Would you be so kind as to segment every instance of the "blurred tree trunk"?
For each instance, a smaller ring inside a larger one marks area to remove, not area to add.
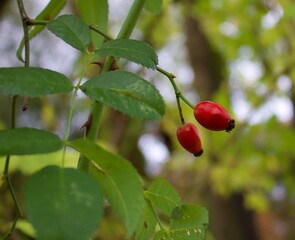
[[[0,20],[3,12],[4,13],[6,9],[7,3],[8,5],[9,0],[1,0],[0,3]]]
[[[187,41],[188,56],[195,75],[195,87],[201,100],[210,100],[218,89],[221,82],[225,80],[223,60],[219,53],[214,49],[202,28],[201,24],[196,17],[193,17],[188,9],[192,9],[192,6],[188,6],[186,9],[184,18],[185,30]],[[208,186],[205,194],[208,196],[208,206],[210,217],[210,228],[216,240],[254,240],[258,239],[255,227],[254,217],[254,213],[244,208],[243,203],[243,193],[237,193],[226,198],[217,194]],[[221,159],[208,160],[213,163]]]
[[[210,226],[212,232],[216,240],[237,240],[235,239],[244,240],[254,240],[258,239],[258,234],[255,223],[255,216],[253,212],[244,208],[243,197],[243,193],[236,193],[227,198],[221,196],[217,194],[210,190],[209,193],[209,212],[211,225]]]
[[[129,160],[141,175],[145,175],[145,167],[144,158],[138,147],[138,140],[141,135],[142,131],[144,127],[144,122],[141,120],[131,118],[117,111],[110,109],[107,118],[103,124],[102,131],[107,132],[107,134],[104,134],[104,137],[108,138],[107,140],[111,146],[115,148],[121,156]]]
[[[224,81],[224,71],[223,60],[219,53],[211,46],[205,34],[202,29],[201,25],[196,18],[189,15],[185,15],[185,25],[186,43],[188,51],[188,56],[193,70],[195,75],[194,87],[197,89],[200,99],[205,100],[211,99],[213,95],[218,89],[223,79]]]

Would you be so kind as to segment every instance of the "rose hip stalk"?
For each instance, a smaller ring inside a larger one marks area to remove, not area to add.
[[[194,115],[199,124],[206,128],[210,130],[216,131],[220,131],[225,130],[226,132],[230,132],[235,126],[235,122],[230,116],[226,109],[222,106],[214,102],[208,101],[202,101],[204,102],[199,102],[195,107],[194,111]]]
[[[197,129],[195,125],[191,123],[186,123],[177,129],[177,138],[182,147],[196,156],[201,156],[203,152],[202,146],[201,143],[200,136]]]

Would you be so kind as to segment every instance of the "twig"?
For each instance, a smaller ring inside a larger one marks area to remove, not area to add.
[[[96,32],[102,36],[107,40],[109,41],[114,39],[113,38],[104,33],[98,29],[96,25],[92,24],[90,24],[89,27],[90,29]]]
[[[9,232],[7,233],[5,238],[3,239],[8,239],[14,231],[16,223],[19,217],[22,217],[22,212],[19,204],[14,191],[10,178],[9,174],[10,156],[11,155],[7,155],[6,157],[5,164],[3,172],[2,178],[7,182],[9,190],[13,200],[14,204],[16,208],[16,214],[15,219],[11,228]],[[14,129],[15,127],[16,117],[15,113],[16,109],[16,102],[17,98],[15,95],[12,99],[12,104],[11,123],[11,128]]]
[[[177,86],[177,85],[174,80],[176,77],[174,74],[170,73],[163,69],[159,67],[157,67],[157,71],[158,71],[167,77],[171,83],[171,84],[173,87],[175,93],[177,105],[181,122],[183,124],[185,123],[180,102],[180,98],[181,99],[189,106],[193,109],[194,109],[194,107],[192,103],[184,96]]]
[[[22,20],[22,24],[24,33],[24,38],[25,56],[24,65],[25,67],[29,67],[30,63],[30,53],[29,34],[29,28],[27,23],[30,20],[26,13],[22,0],[17,0],[17,3],[20,15]],[[22,110],[25,111],[27,110],[28,104],[28,98],[26,95],[24,98]]]

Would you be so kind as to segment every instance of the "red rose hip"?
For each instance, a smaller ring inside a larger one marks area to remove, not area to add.
[[[202,146],[201,143],[200,136],[198,132],[197,128],[194,124],[190,123],[186,123],[177,129],[177,138],[182,147],[196,156],[201,156],[203,152]]]
[[[235,126],[235,122],[230,116],[226,109],[222,106],[214,102],[208,101],[202,101],[204,102],[199,102],[195,107],[194,111],[194,115],[199,124],[206,128],[210,130],[216,131],[220,131],[225,130],[226,132],[230,132]]]

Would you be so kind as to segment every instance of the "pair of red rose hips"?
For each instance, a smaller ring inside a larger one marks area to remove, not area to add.
[[[222,106],[214,102],[208,101],[204,101],[197,104],[194,109],[194,115],[199,124],[208,129],[214,131],[220,131],[224,130],[229,133],[235,126],[235,122],[230,116],[226,109]],[[196,126],[191,123],[186,123],[177,129],[177,138],[182,147],[196,156],[201,156],[203,152],[200,136]]]

